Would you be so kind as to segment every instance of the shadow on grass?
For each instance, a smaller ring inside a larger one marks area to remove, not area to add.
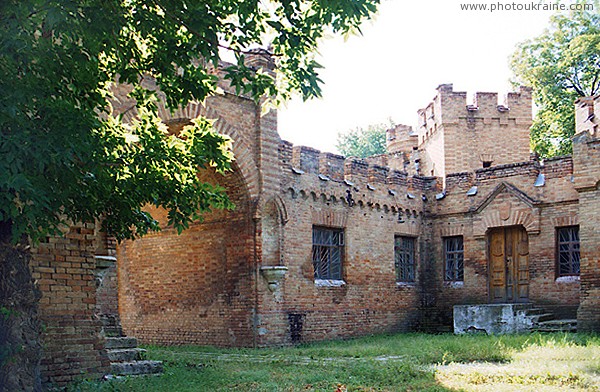
[[[325,391],[329,392],[342,391],[411,391],[442,392],[455,391],[439,384],[435,379],[433,371],[421,370],[415,365],[404,362],[367,361],[340,363],[333,361],[326,363],[313,363],[302,365],[286,363],[285,361],[266,363],[210,361],[203,364],[180,361],[166,363],[164,375],[160,376],[133,378],[100,383],[84,383],[70,387],[69,392],[112,391],[141,391],[145,392],[164,391],[189,392],[206,391],[274,391]]]

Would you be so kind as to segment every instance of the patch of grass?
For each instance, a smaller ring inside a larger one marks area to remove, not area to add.
[[[142,391],[146,392],[171,391],[185,392],[191,391],[335,391],[338,385],[342,385],[349,391],[387,391],[408,390],[436,392],[444,392],[449,390],[436,383],[433,370],[419,370],[413,365],[402,363],[359,363],[329,364],[325,366],[318,364],[301,366],[278,362],[268,364],[249,362],[227,362],[215,363],[199,368],[191,368],[186,365],[170,363],[167,367],[164,375],[138,378],[130,378],[118,381],[81,384],[71,391],[85,392],[90,391]]]
[[[507,384],[530,385],[540,384],[549,385],[553,385],[572,388],[575,387],[584,388],[591,387],[580,376],[571,374],[565,375],[541,374],[518,375],[506,374],[484,374],[477,372],[469,373],[465,378],[468,383],[477,385],[478,384],[496,384],[500,383]]]
[[[467,391],[562,391],[567,389],[571,391],[600,391],[600,374],[596,371],[600,365],[600,343],[598,336],[569,334],[552,334],[550,335],[531,335],[522,345],[514,347],[511,361],[504,363],[476,363],[470,364],[454,363],[437,367],[436,377],[442,384],[452,388],[459,387]]]
[[[542,334],[499,336],[473,335],[468,336],[413,334],[395,334],[374,336],[352,340],[307,344],[296,347],[259,349],[223,349],[193,346],[175,347],[148,346],[148,359],[164,360],[166,372],[160,376],[129,378],[100,383],[84,383],[70,386],[68,390],[73,392],[114,391],[316,391],[423,391],[440,392],[466,390],[518,390],[525,386],[536,387],[569,388],[573,390],[595,390],[595,380],[600,362],[600,338],[594,335],[572,334]]]

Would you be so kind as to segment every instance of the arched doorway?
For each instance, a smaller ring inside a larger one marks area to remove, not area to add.
[[[491,228],[488,233],[489,293],[491,303],[524,303],[529,302],[529,253],[528,234],[522,226]]]

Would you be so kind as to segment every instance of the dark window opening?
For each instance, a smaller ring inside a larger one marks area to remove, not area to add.
[[[490,168],[492,165],[492,161],[483,161],[483,168]]]
[[[416,242],[415,237],[396,236],[394,249],[395,257],[396,281],[399,282],[404,282],[408,283],[415,282],[416,268],[415,256]]]
[[[580,273],[580,253],[579,230],[578,226],[557,228],[557,268],[558,276],[578,276]]]
[[[288,319],[290,331],[290,339],[292,343],[300,343],[302,340],[302,334],[304,318],[304,314],[290,313],[288,315]]]
[[[463,236],[456,236],[444,238],[444,248],[445,270],[444,280],[451,282],[460,282],[464,281],[464,259]]]
[[[321,279],[342,280],[342,268],[344,248],[344,233],[342,229],[337,229],[318,227],[313,227],[313,244],[312,257],[314,269],[314,279]]]

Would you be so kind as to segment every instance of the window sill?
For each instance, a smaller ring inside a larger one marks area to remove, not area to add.
[[[414,287],[416,286],[416,282],[396,282],[396,286],[399,287]]]
[[[578,276],[560,276],[562,277],[558,277],[555,281],[557,283],[569,283],[578,282],[580,281],[580,277]]]
[[[444,283],[444,287],[455,288],[463,288],[464,286],[464,281],[445,281]]]
[[[346,282],[343,280],[322,279],[315,279],[314,282],[315,287],[340,287],[346,285]]]

